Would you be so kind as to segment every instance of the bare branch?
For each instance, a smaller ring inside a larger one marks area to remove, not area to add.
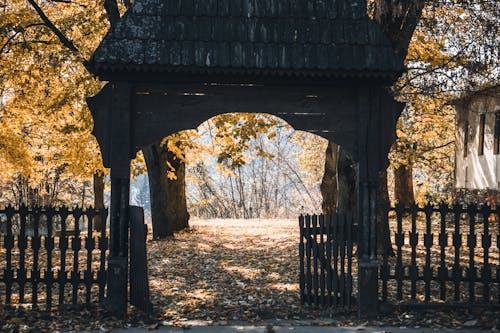
[[[78,52],[78,50],[72,41],[71,41],[55,26],[45,14],[43,11],[34,0],[28,0],[28,1],[32,6],[38,14],[47,27],[52,30],[52,31],[67,48],[74,52]]]
[[[104,3],[104,7],[106,11],[111,27],[112,28],[114,28],[120,19],[120,15],[118,7],[116,0],[105,0]]]
[[[11,36],[10,36],[6,42],[0,49],[0,57],[1,55],[9,43],[19,34],[23,32],[28,28],[38,26],[43,26],[46,24],[42,23],[33,23],[35,24],[30,24],[24,27],[17,31]]]

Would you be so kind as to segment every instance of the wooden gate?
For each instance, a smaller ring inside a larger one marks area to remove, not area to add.
[[[301,303],[306,304],[320,306],[352,307],[355,303],[353,270],[356,259],[353,255],[355,248],[355,231],[352,215],[339,213],[326,215],[299,216],[300,236],[299,250],[300,264],[299,282],[300,286]]]
[[[30,208],[23,206],[16,208],[11,206],[0,210],[0,304],[31,304],[34,308],[44,303],[47,309],[55,305],[101,302],[104,300],[107,273],[106,258],[108,247],[108,238],[106,224],[107,210],[84,209],[63,207],[59,208],[48,207]]]

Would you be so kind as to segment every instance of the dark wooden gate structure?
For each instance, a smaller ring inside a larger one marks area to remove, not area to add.
[[[285,120],[296,129],[318,134],[343,146],[359,164],[359,225],[363,239],[358,249],[358,280],[361,286],[358,298],[360,313],[365,316],[377,311],[377,262],[375,250],[375,209],[377,172],[386,167],[388,151],[394,139],[395,124],[403,106],[395,102],[386,89],[404,69],[403,62],[394,52],[390,42],[377,23],[367,16],[366,0],[136,0],[134,4],[108,33],[87,64],[88,69],[108,84],[95,96],[87,100],[94,119],[94,133],[99,142],[105,166],[111,168],[111,238],[109,264],[108,302],[118,314],[126,311],[129,215],[130,160],[142,147],[178,131],[193,128],[215,115],[231,112],[251,112],[275,115]]]
[[[354,278],[354,253],[356,236],[352,215],[338,213],[325,215],[308,215],[299,217],[300,236],[299,249],[300,266],[299,271],[299,284],[301,295],[301,304],[350,308],[356,304],[356,295],[353,284]]]

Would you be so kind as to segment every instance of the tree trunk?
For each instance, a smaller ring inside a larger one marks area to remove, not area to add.
[[[407,165],[401,165],[394,170],[394,184],[395,200],[398,202],[407,206],[414,202],[413,182],[412,175],[412,167]]]
[[[338,161],[338,152],[339,150],[338,145],[332,142],[329,142],[325,154],[325,158],[324,173],[320,188],[323,199],[322,205],[322,209],[324,214],[334,213],[337,209],[338,191],[337,165]]]
[[[147,166],[150,191],[151,213],[153,232],[153,238],[157,239],[166,237],[171,235],[175,232],[188,227],[188,222],[189,216],[187,211],[187,207],[185,189],[185,165],[171,152],[167,149],[167,144],[161,144],[161,142],[157,142],[142,149]],[[169,170],[168,163],[174,168],[177,179],[173,180],[168,179],[167,175]]]
[[[393,48],[401,59],[405,59],[410,41],[422,14],[422,11],[425,5],[425,0],[373,0],[369,2],[368,9],[372,17],[380,23],[382,29],[387,35],[391,41]]]
[[[93,176],[94,201],[94,208],[99,210],[104,209],[104,190],[105,186],[104,181],[104,173],[101,171],[97,171]],[[94,224],[93,226],[94,230],[98,231],[102,231],[103,223],[102,219],[100,215],[96,215],[94,220]]]
[[[388,255],[393,256],[394,254],[390,237],[390,230],[388,216],[389,204],[390,206],[389,197],[387,183],[387,169],[379,172],[378,176],[377,199],[376,207],[377,221],[377,252],[382,255],[386,250]]]
[[[339,153],[337,169],[338,175],[338,211],[351,212],[355,223],[357,220],[357,191],[358,193],[357,184],[357,164],[341,146],[339,149]]]

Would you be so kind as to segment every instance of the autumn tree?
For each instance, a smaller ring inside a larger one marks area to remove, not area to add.
[[[409,70],[395,86],[395,92],[399,99],[406,102],[407,106],[398,124],[398,139],[391,153],[391,163],[395,170],[394,177],[395,200],[407,204],[414,200],[421,202],[425,200],[452,200],[454,157],[454,111],[447,102],[465,92],[473,91],[485,85],[498,84],[498,62],[499,56],[498,39],[499,27],[498,2],[457,1],[444,1],[436,0],[427,2],[421,19],[410,43],[406,60]]]
[[[12,165],[12,172],[9,181],[11,189],[18,191],[12,200],[32,204],[50,204],[59,201],[64,188],[66,193],[75,191],[71,189],[75,180],[82,181],[90,176],[97,170],[102,170],[100,157],[96,155],[97,145],[90,133],[92,120],[84,102],[85,97],[94,93],[100,88],[100,83],[89,75],[82,64],[82,60],[89,56],[104,33],[107,26],[101,3],[93,3],[83,6],[70,2],[54,2],[14,1],[0,3],[0,59],[2,63],[0,70],[3,106],[0,120],[3,128],[12,128],[11,134],[17,136],[17,140],[25,143],[27,156],[31,163],[26,163],[21,160]],[[29,165],[29,170],[20,173],[14,170],[25,170]],[[15,138],[10,138],[10,142],[16,142]]]
[[[263,130],[242,141],[235,140],[232,133],[247,132],[245,123],[237,130],[226,122],[221,123],[216,116],[199,127],[201,150],[189,151],[188,184],[190,190],[188,199],[191,211],[195,216],[207,218],[271,218],[296,216],[301,213],[317,212],[320,208],[319,185],[323,171],[323,161],[321,157],[327,144],[326,140],[316,135],[300,131],[296,131],[285,122],[277,118],[261,114],[256,116],[269,123],[262,122]],[[226,134],[221,136],[221,131]]]

